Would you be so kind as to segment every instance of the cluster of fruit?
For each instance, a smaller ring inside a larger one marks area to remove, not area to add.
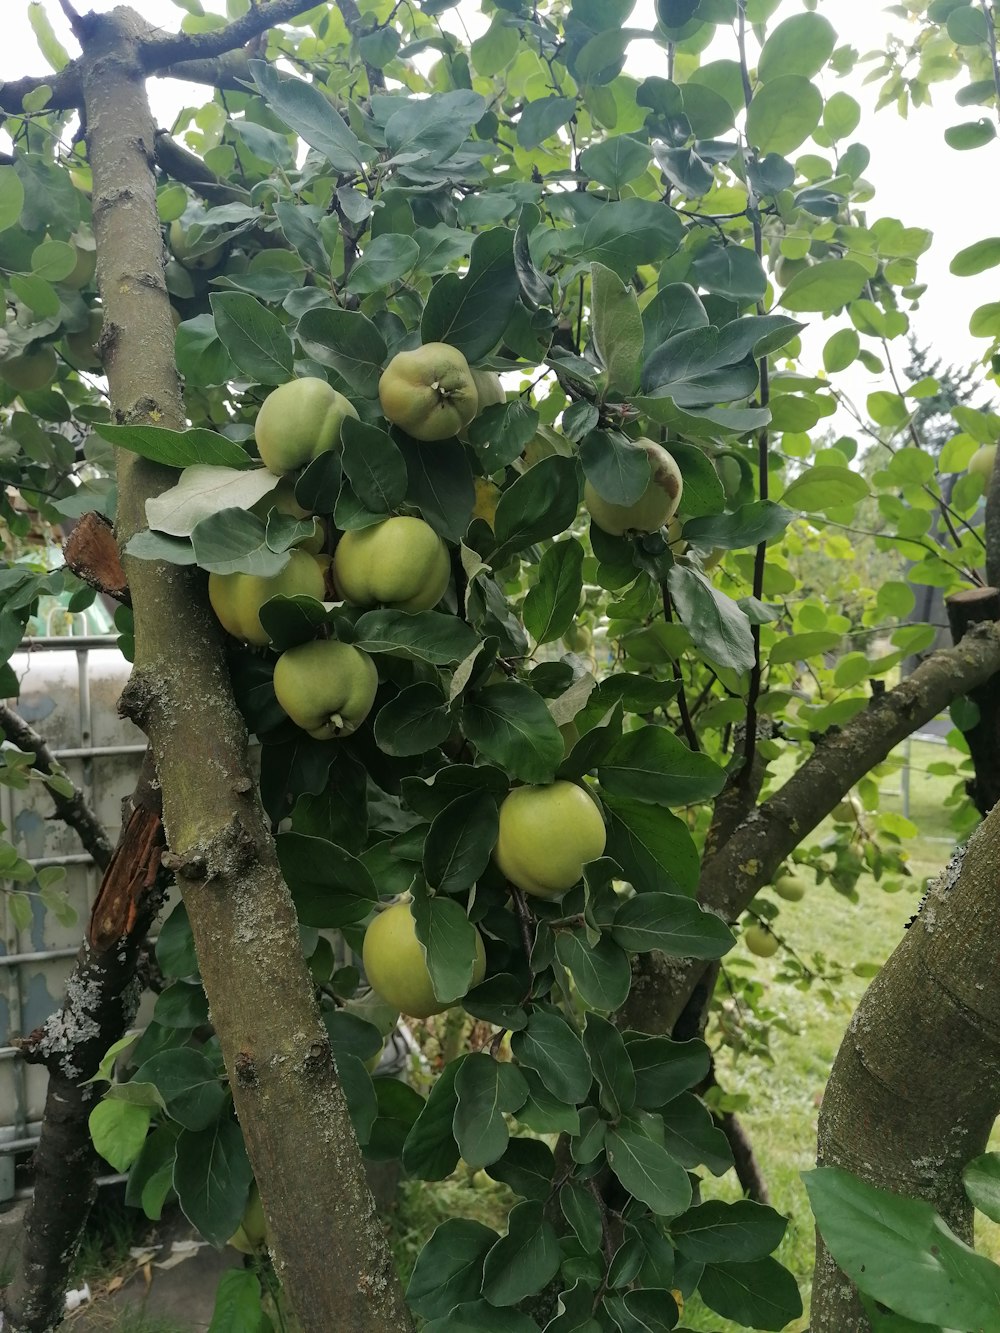
[[[565,780],[545,785],[516,787],[503,799],[499,811],[499,834],[492,858],[510,883],[527,895],[548,899],[559,897],[579,881],[585,864],[603,855],[607,834],[599,805],[587,789]],[[417,1018],[426,1018],[450,1007],[437,999],[408,901],[402,900],[379,912],[364,936],[363,961],[368,982],[382,999],[400,1011]],[[482,938],[476,930],[476,954],[471,985],[476,986],[485,976],[485,954]]]

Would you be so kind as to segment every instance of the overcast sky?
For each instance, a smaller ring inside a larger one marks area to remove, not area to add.
[[[920,260],[920,275],[929,288],[912,320],[917,334],[949,362],[966,363],[981,358],[986,344],[968,334],[968,317],[975,305],[1000,298],[992,270],[977,278],[956,279],[947,270],[955,251],[1000,229],[991,219],[997,211],[1000,141],[970,152],[958,152],[946,146],[942,135],[947,126],[976,116],[979,109],[957,107],[953,96],[962,81],[934,86],[934,106],[913,111],[905,122],[890,108],[874,114],[877,85],[863,86],[863,78],[872,66],[862,64],[845,82],[828,77],[827,95],[842,86],[861,102],[864,116],[855,137],[866,143],[873,157],[865,176],[876,185],[877,195],[867,206],[869,222],[883,216],[896,217],[906,225],[930,226],[934,232],[933,249]],[[884,49],[886,32],[906,33],[907,24],[865,0],[821,0],[820,7],[842,39],[863,52]],[[4,80],[47,71],[29,24],[27,0],[2,0],[4,39],[0,47],[0,77]],[[154,79],[150,86],[154,110],[160,122],[169,125],[180,106],[201,104],[209,95],[206,89]],[[142,0],[135,5],[150,21],[172,30],[179,26],[184,11],[170,0]],[[637,74],[663,72],[663,52],[651,43],[638,42],[630,49],[630,68]],[[52,24],[73,54],[77,49],[56,0],[43,0]],[[652,0],[639,0],[628,26],[643,26],[651,22]],[[722,27],[713,55],[733,55],[731,35]],[[477,4],[463,0],[463,15],[473,32],[480,22]],[[109,11],[118,0],[81,0],[80,9]],[[861,396],[875,384],[861,371],[850,390]],[[819,327],[810,336],[806,348],[820,348],[830,330]],[[800,0],[786,0],[777,16],[801,10]],[[206,9],[224,10],[222,0],[207,0]],[[906,349],[898,341],[892,348],[901,363]]]

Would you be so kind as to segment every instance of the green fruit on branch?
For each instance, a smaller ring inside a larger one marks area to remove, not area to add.
[[[277,701],[292,720],[315,740],[331,740],[352,734],[368,715],[373,705],[378,685],[377,671],[371,657],[351,645],[335,640],[315,640],[291,648],[282,653],[275,667],[273,683]]]
[[[266,397],[256,417],[254,436],[261,459],[269,470],[279,476],[294,471],[339,444],[344,417],[359,418],[353,404],[324,380],[314,377],[303,377],[279,386]]]
[[[170,248],[176,260],[187,269],[195,271],[215,269],[223,262],[226,252],[226,244],[219,244],[200,251],[191,241],[188,230],[184,227],[179,219],[175,219],[170,225],[168,234]]]
[[[266,1248],[268,1236],[266,1219],[256,1181],[251,1184],[248,1202],[239,1226],[228,1243],[242,1253],[252,1255]]]
[[[633,447],[644,450],[649,460],[651,471],[650,479],[642,495],[631,505],[618,505],[605,500],[588,480],[585,486],[584,502],[596,526],[608,534],[621,536],[628,532],[649,533],[656,531],[676,513],[680,503],[683,487],[681,472],[673,457],[661,446],[648,439],[639,439]]]
[[[336,587],[346,601],[362,606],[379,604],[413,612],[433,608],[443,595],[450,579],[450,559],[446,544],[425,521],[413,517],[396,516],[368,528],[345,533],[338,544],[333,558],[333,574]]]
[[[571,651],[579,653],[586,653],[590,651],[593,641],[592,633],[588,626],[581,624],[574,624],[569,627],[562,637],[565,644]]]
[[[82,290],[92,282],[96,271],[96,249],[92,241],[88,248],[74,243],[76,262],[72,271],[65,278],[61,279],[58,285],[72,290]]]
[[[57,366],[56,352],[49,344],[43,344],[0,362],[0,377],[19,393],[38,391],[48,386],[54,377]]]
[[[863,807],[859,799],[855,795],[851,794],[836,805],[832,813],[835,822],[844,823],[856,823],[863,813]]]
[[[280,513],[301,521],[312,517],[311,513],[297,503],[294,493],[294,483],[290,477],[281,477],[274,490],[257,502],[251,508],[251,512],[266,521],[271,510],[275,509]],[[320,553],[325,541],[325,526],[319,518],[313,518],[313,533],[295,544],[297,548],[316,555]]]
[[[224,574],[210,573],[208,591],[212,609],[225,630],[235,637],[258,646],[266,646],[271,640],[259,621],[260,607],[273,596],[306,595],[322,601],[325,593],[324,565],[316,557],[303,551],[293,550],[288,563],[280,573],[269,578],[242,573]]]
[[[798,876],[790,873],[786,873],[776,878],[773,885],[775,892],[783,899],[790,902],[801,901],[806,892],[806,885],[804,880]]]
[[[981,446],[973,455],[968,465],[969,474],[981,476],[984,481],[984,486],[988,484],[994,470],[998,446],[995,444]]]
[[[96,309],[89,312],[87,325],[84,329],[75,331],[66,335],[63,346],[63,355],[70,365],[79,370],[94,371],[101,369],[102,361],[98,345],[103,326],[103,312]]]
[[[453,1003],[442,1003],[435,995],[423,947],[417,938],[409,902],[401,901],[379,912],[367,930],[363,942],[363,964],[365,973],[372,988],[383,1000],[409,1016],[422,1019],[446,1011]],[[485,975],[486,965],[485,953],[481,935],[475,930],[475,957],[470,988],[479,984]]]
[[[482,412],[488,406],[501,404],[506,402],[506,394],[501,381],[499,375],[493,372],[469,368],[478,394],[478,409],[477,414]]]
[[[455,348],[445,343],[429,343],[411,351],[399,352],[390,362],[380,377],[378,389],[381,406],[386,419],[399,426],[416,440],[434,442],[457,436],[476,415],[479,409],[478,393],[473,375],[464,356]]]
[[[567,781],[557,781],[548,785],[517,787],[501,803],[499,814],[499,836],[493,855],[498,868],[510,882],[527,894],[544,898],[557,897],[579,882],[585,864],[601,856],[606,846],[606,831],[602,815],[594,798],[583,788]]]
[[[778,950],[779,942],[776,936],[768,929],[762,925],[755,923],[746,929],[743,935],[743,939],[750,952],[762,958],[772,957]]]

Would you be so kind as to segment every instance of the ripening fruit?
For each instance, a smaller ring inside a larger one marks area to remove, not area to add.
[[[394,356],[381,375],[378,388],[380,401],[384,416],[418,441],[433,442],[454,437],[469,424],[479,410],[478,393],[473,375],[463,354],[456,348],[444,343],[429,343],[410,351],[401,352]]]
[[[70,365],[79,370],[94,371],[101,369],[102,361],[98,345],[103,326],[103,312],[97,308],[89,312],[87,325],[82,329],[67,334],[63,342],[63,355]]]
[[[597,801],[583,788],[567,781],[557,781],[549,785],[519,787],[512,790],[501,804],[499,814],[499,836],[493,855],[498,868],[510,882],[527,894],[545,898],[557,897],[580,881],[584,864],[602,856],[606,843],[606,829]]]
[[[760,957],[765,958],[771,957],[777,952],[779,945],[778,939],[770,930],[759,924],[755,923],[744,931],[743,938],[750,952]]]
[[[0,363],[0,377],[19,393],[38,391],[48,386],[56,373],[57,361],[54,349],[49,344],[42,344]]]
[[[356,605],[365,606],[379,604],[413,612],[433,608],[443,595],[450,579],[450,560],[447,546],[427,523],[414,517],[397,516],[365,529],[346,532],[338,542],[333,561],[334,582],[344,599]]]
[[[806,885],[804,880],[799,876],[789,873],[784,873],[776,878],[773,885],[774,889],[778,896],[787,901],[794,902],[802,900],[806,892]]]
[[[377,669],[367,654],[351,645],[330,639],[310,641],[293,647],[281,654],[275,667],[273,682],[276,699],[294,723],[318,740],[335,739],[352,734],[368,715],[373,705],[378,685]]]
[[[435,995],[423,948],[416,936],[414,920],[408,902],[400,901],[378,913],[365,934],[362,953],[364,970],[372,989],[386,1002],[403,1013],[416,1018],[426,1018],[450,1008],[456,1002],[442,1003]],[[482,938],[477,929],[475,933],[475,957],[470,988],[479,984],[485,975],[486,961]]]
[[[586,624],[573,623],[562,636],[564,644],[572,651],[578,653],[588,653],[593,646],[593,637],[590,629]]]
[[[997,444],[981,446],[973,455],[968,465],[969,474],[981,476],[984,482],[984,487],[988,484],[993,472],[997,453]]]
[[[585,485],[584,502],[595,525],[603,531],[612,535],[621,536],[628,532],[650,533],[656,531],[674,515],[679,507],[683,488],[681,472],[673,457],[661,446],[648,439],[639,439],[634,447],[645,450],[650,462],[651,476],[645,490],[636,502],[628,506],[613,504],[603,498],[588,480]]]
[[[225,630],[237,638],[258,646],[266,646],[270,640],[259,619],[260,607],[272,597],[279,595],[305,595],[323,601],[325,589],[324,566],[315,556],[299,550],[292,550],[288,564],[280,573],[268,578],[243,573],[209,574],[209,599],[213,610]]]
[[[487,371],[470,368],[470,372],[477,391],[478,401],[477,415],[483,411],[486,407],[506,402],[506,394],[499,376],[494,372]]]
[[[303,377],[279,386],[266,397],[258,413],[254,428],[254,436],[261,459],[269,470],[279,476],[298,469],[339,443],[344,417],[359,418],[353,404],[324,380],[316,377]]]
[[[839,802],[832,812],[832,816],[836,823],[856,823],[863,813],[863,807],[859,799],[854,794],[849,794],[846,798]]]
[[[88,249],[74,243],[74,247],[76,254],[76,262],[72,271],[64,278],[59,281],[58,285],[73,290],[81,290],[89,285],[95,276],[96,268],[96,249],[92,243]]]
[[[267,1244],[267,1224],[257,1184],[254,1180],[251,1185],[247,1205],[238,1228],[228,1243],[242,1253],[251,1255],[265,1248]]]
[[[175,219],[169,226],[169,245],[175,259],[187,269],[196,271],[213,269],[222,263],[226,253],[226,246],[222,244],[213,246],[205,250],[195,251],[190,241],[188,232],[179,219]]]

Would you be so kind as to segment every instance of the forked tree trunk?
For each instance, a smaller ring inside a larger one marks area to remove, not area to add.
[[[305,1333],[392,1333],[412,1327],[363,1173],[361,1158],[301,950],[295,914],[248,765],[246,730],[231,693],[220,630],[208,607],[204,577],[199,571],[124,558],[135,618],[136,666],[122,704],[150,738],[162,787],[164,822],[192,928],[212,1020],[219,1038],[247,1148],[271,1226],[277,1270]],[[105,315],[102,345],[116,422],[184,428],[184,413],[173,360],[173,336],[152,170],[154,129],[145,92],[141,47],[146,28],[138,15],[121,7],[106,15],[89,15],[82,70],[91,165],[99,283]],[[177,474],[120,450],[117,534],[122,544],[145,525],[144,502],[173,484]]]

